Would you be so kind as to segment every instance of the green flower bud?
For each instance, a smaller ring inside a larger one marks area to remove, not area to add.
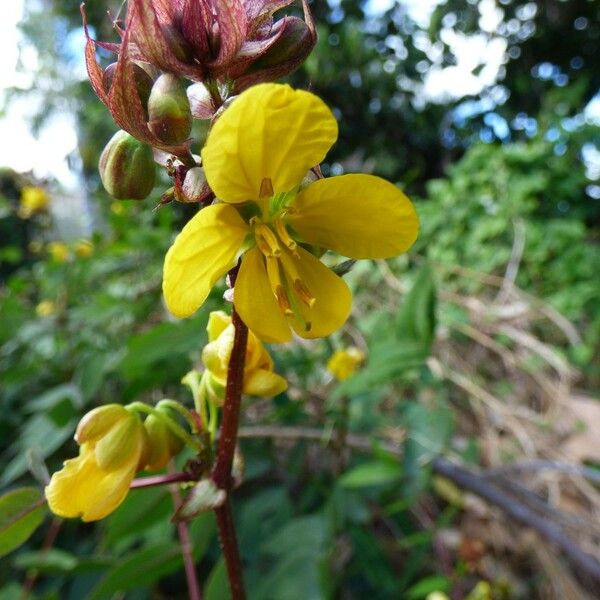
[[[144,68],[134,62],[132,66],[133,69],[135,85],[141,102],[145,108],[149,99],[153,83],[153,79],[149,73]],[[116,62],[111,64],[103,71],[102,83],[106,92],[109,93],[114,79],[117,64]]]
[[[144,422],[144,426],[147,436],[147,449],[144,468],[148,470],[159,470],[165,467],[169,460],[179,453],[182,449],[184,445],[183,441],[178,437],[174,435],[167,425],[164,419],[156,415],[149,415]],[[171,418],[166,409],[158,407],[157,411],[165,414],[165,419]]]
[[[178,77],[168,73],[160,76],[154,84],[148,102],[148,125],[153,134],[166,144],[176,144],[181,143],[189,137],[192,125],[192,118],[189,101],[184,87]]]
[[[128,199],[143,200],[149,195],[153,188],[155,179],[155,167],[152,148],[148,145],[136,139],[124,131],[119,131],[113,136],[104,149],[99,160],[99,172],[105,189],[114,199]]]

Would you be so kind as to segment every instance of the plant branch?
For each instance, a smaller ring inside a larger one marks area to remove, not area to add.
[[[488,481],[485,473],[476,473],[454,463],[443,457],[437,457],[432,461],[431,466],[435,472],[449,479],[462,488],[474,493],[490,503],[502,509],[505,513],[518,522],[535,530],[549,541],[553,543],[567,555],[572,563],[600,583],[600,563],[591,555],[583,551],[558,525],[536,513],[531,509]],[[242,427],[239,432],[239,438],[274,438],[292,440],[307,440],[328,442],[327,434],[320,429],[270,426]],[[346,442],[349,448],[362,452],[370,452],[374,444],[367,438],[355,435],[347,435]],[[403,456],[401,450],[395,445],[388,442],[383,442],[377,446],[399,457]]]
[[[195,481],[193,477],[189,474],[184,472],[179,473],[172,473],[165,475],[161,475],[151,476],[134,479],[130,485],[130,489],[139,489],[169,484],[174,483]]]
[[[190,538],[188,526],[187,522],[180,519],[177,523],[177,528],[184,565],[184,567],[190,600],[201,600],[202,596],[193,558],[193,547]],[[172,484],[169,488],[176,510],[181,506],[182,502],[178,486]]]
[[[246,596],[244,586],[242,564],[238,546],[229,493],[232,487],[232,467],[237,442],[247,342],[248,336],[248,329],[232,306],[232,321],[234,328],[234,339],[228,366],[227,381],[217,455],[212,477],[217,487],[227,492],[227,498],[223,505],[215,510],[221,544],[227,568],[228,576],[233,600],[244,600]],[[230,285],[234,289],[238,266],[229,273]]]

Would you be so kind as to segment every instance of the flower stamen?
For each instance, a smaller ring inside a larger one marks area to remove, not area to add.
[[[277,234],[281,240],[290,250],[294,251],[297,245],[296,241],[290,236],[284,223],[279,219],[275,219],[274,223]]]
[[[286,293],[281,279],[279,267],[279,262],[276,258],[272,257],[271,258],[267,257],[266,263],[268,279],[279,306],[286,316],[292,316],[293,313],[288,296]]]
[[[254,216],[249,223],[254,226],[254,230],[256,242],[259,249],[266,258],[271,258],[281,256],[281,247],[276,235],[274,233],[269,227],[262,223]]]

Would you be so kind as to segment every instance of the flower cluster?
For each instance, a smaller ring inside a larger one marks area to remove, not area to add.
[[[75,439],[80,446],[79,457],[65,461],[63,469],[54,473],[45,491],[50,509],[56,514],[63,517],[79,517],[84,521],[92,521],[104,518],[118,507],[126,497],[136,472],[143,470],[160,470],[183,448],[182,440],[175,435],[169,427],[170,417],[159,408],[147,417],[143,423],[132,410],[117,404],[109,404],[92,410],[82,418],[77,428]]]
[[[201,478],[210,471],[220,407],[239,406],[240,392],[232,399],[230,388],[255,396],[275,396],[287,388],[286,380],[274,372],[274,362],[261,342],[289,342],[293,336],[316,338],[329,335],[343,325],[351,312],[352,295],[347,283],[321,260],[328,251],[353,259],[391,258],[408,250],[418,236],[418,217],[410,200],[393,184],[373,175],[349,174],[323,179],[319,166],[336,140],[339,126],[330,109],[315,94],[268,82],[295,69],[307,56],[317,39],[307,0],[301,0],[305,18],[273,16],[293,0],[129,0],[124,28],[115,21],[121,44],[92,41],[87,30],[86,61],[92,86],[122,129],[108,142],[99,162],[102,185],[116,199],[144,199],[155,186],[155,160],[165,166],[175,185],[163,195],[162,203],[175,199],[200,204],[200,209],[176,238],[164,260],[163,289],[166,306],[175,317],[189,317],[202,306],[217,281],[230,271],[234,311],[249,329],[246,349],[233,340],[246,338],[223,311],[212,311],[208,320],[208,343],[202,351],[203,372],[192,371],[182,380],[194,394],[195,413],[171,400],[162,400],[154,409],[137,402],[127,406],[112,404],[92,410],[80,421],[75,438],[80,447],[79,457],[67,460],[45,489],[50,508],[58,515],[91,521],[105,517],[123,501],[137,471],[162,469],[187,444],[197,452]],[[327,367],[339,381],[351,377],[365,358],[357,348],[335,352]],[[211,127],[200,158],[190,151],[193,118],[211,118]],[[96,60],[96,47],[117,53],[117,62],[103,70]],[[49,251],[57,262],[68,260],[68,247],[55,244]],[[38,305],[39,315],[51,315],[55,307]],[[187,421],[189,431],[178,424],[171,409]],[[211,485],[221,485],[216,475],[221,457],[220,449]],[[230,370],[238,373],[235,385],[227,387]],[[92,245],[77,249],[79,256],[89,256]],[[235,347],[239,369],[229,369]],[[236,439],[230,436],[230,452],[229,473]]]

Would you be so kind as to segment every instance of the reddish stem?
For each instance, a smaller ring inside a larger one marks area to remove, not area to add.
[[[221,544],[227,568],[228,576],[233,600],[244,600],[246,596],[243,581],[243,572],[229,495],[232,487],[232,468],[238,433],[245,361],[248,333],[247,328],[233,307],[232,312],[232,322],[234,326],[234,339],[228,367],[227,381],[217,456],[212,475],[213,480],[219,489],[225,490],[228,494],[227,499],[223,505],[215,510]],[[238,269],[236,266],[229,274],[231,287],[234,287]]]
[[[177,528],[184,565],[184,567],[190,600],[202,600],[202,596],[193,558],[193,547],[190,538],[188,526],[187,522],[183,521],[177,521]],[[181,497],[178,486],[172,485],[170,491],[177,510],[181,505]]]

